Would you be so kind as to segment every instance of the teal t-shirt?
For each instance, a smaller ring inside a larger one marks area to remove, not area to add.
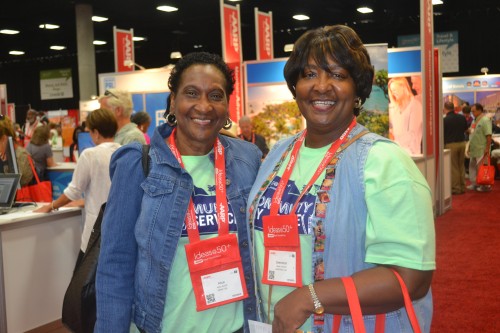
[[[365,197],[370,213],[367,217],[366,238],[366,262],[378,264],[391,264],[415,269],[428,270],[435,269],[434,227],[430,190],[423,176],[414,163],[400,148],[391,143],[377,142],[372,148],[367,158],[365,169]],[[328,177],[326,169],[308,193],[302,199],[297,211],[302,261],[302,284],[306,285],[314,281],[317,266],[314,262],[314,232],[319,220],[315,217],[317,209],[325,209],[321,202],[322,192],[329,190],[333,183],[332,177]],[[299,152],[297,163],[292,173],[283,197],[281,207],[282,214],[288,212],[295,202],[304,185],[311,179],[329,146],[317,149],[313,149],[302,146]],[[273,181],[262,195],[255,208],[255,238],[257,281],[264,310],[264,316],[267,320],[267,307],[269,291],[268,285],[262,283],[265,250],[263,244],[262,217],[269,214],[270,202],[289,159],[287,157]],[[272,290],[270,316],[272,323],[274,304],[296,288],[274,285]],[[312,331],[312,317],[300,328],[305,331]],[[335,223],[324,219],[322,223]],[[397,228],[393,227],[397,220]]]
[[[185,332],[234,332],[241,328],[244,322],[243,307],[242,301],[235,302],[198,312],[196,310],[196,305],[184,245],[189,242],[186,227],[184,226],[174,259],[170,275],[163,319],[163,333],[170,332],[180,333]],[[193,178],[195,192],[193,198],[201,240],[218,236],[218,230],[215,197],[214,167],[208,155],[203,156],[182,156],[182,160],[186,169]],[[237,233],[237,227],[232,208],[229,203],[229,228],[231,233]]]

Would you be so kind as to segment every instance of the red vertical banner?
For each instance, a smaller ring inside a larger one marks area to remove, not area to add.
[[[436,154],[435,153],[436,167],[436,182],[438,179],[440,167],[441,153],[444,147],[440,147],[440,139],[441,135],[440,130],[440,118],[442,119],[441,105],[443,105],[441,95],[442,97],[441,88],[442,84],[441,83],[442,79],[440,61],[440,51],[438,48],[434,48],[434,55],[433,59],[434,63],[434,94],[433,98],[434,102],[434,146]]]
[[[256,7],[254,10],[255,14],[256,52],[257,60],[270,60],[274,58],[273,39],[273,31],[272,16],[272,12],[267,13],[261,12]]]
[[[133,71],[135,67],[134,43],[133,40],[133,29],[129,30],[123,30],[113,27],[114,44],[115,66],[115,72]]]
[[[230,68],[234,70],[235,78],[235,88],[230,98],[229,110],[232,121],[237,123],[240,118],[243,114],[243,108],[242,75],[241,71],[242,53],[241,32],[240,9],[239,5],[235,6],[232,6],[224,4],[224,0],[220,0],[221,16],[222,53],[224,61],[228,64]]]
[[[421,1],[421,34],[422,38],[421,43],[421,54],[422,82],[424,89],[424,98],[423,102],[425,113],[425,124],[425,134],[424,157],[431,157],[434,153],[434,130],[434,124],[433,109],[434,105],[433,101],[435,84],[433,78],[434,73],[433,70],[434,55],[433,44],[433,9],[432,0]]]
[[[241,68],[241,63],[228,63],[228,66],[234,71],[234,75],[235,81],[234,90],[230,98],[229,109],[230,117],[232,121],[237,123],[243,115],[243,98],[242,100],[243,93],[242,88],[243,78]]]

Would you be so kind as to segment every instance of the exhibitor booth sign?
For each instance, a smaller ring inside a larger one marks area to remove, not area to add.
[[[41,100],[59,99],[68,98],[73,98],[73,94],[72,75],[70,67],[65,69],[45,70],[40,72],[40,84]]]

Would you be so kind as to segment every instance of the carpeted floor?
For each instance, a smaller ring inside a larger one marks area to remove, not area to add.
[[[431,332],[436,333],[458,332],[473,333],[500,333],[500,327],[500,211],[500,181],[497,180],[491,192],[482,192],[468,191],[464,194],[452,196],[452,208],[441,216],[436,219],[436,244],[437,266],[432,286],[434,299],[434,314]]]

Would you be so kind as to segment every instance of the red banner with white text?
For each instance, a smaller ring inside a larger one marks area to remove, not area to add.
[[[129,30],[123,30],[113,27],[114,43],[115,67],[115,72],[133,71],[135,67],[134,45],[133,38],[133,29]]]
[[[224,61],[227,63],[230,68],[234,70],[235,84],[235,88],[230,98],[229,111],[231,120],[236,124],[243,114],[243,96],[242,85],[243,79],[241,71],[242,54],[241,31],[240,9],[239,5],[235,6],[226,5],[223,0],[220,1],[221,15],[222,52]]]
[[[255,8],[255,17],[256,39],[256,50],[257,60],[270,60],[274,58],[273,39],[273,31],[272,16],[272,12],[266,13],[258,11],[258,8]]]

